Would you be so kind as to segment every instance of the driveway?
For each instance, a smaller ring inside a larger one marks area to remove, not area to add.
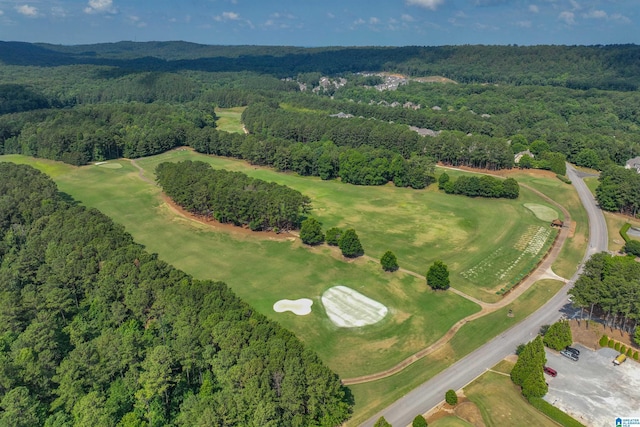
[[[549,385],[549,390],[544,399],[588,426],[595,427],[614,426],[616,417],[640,417],[640,364],[629,359],[620,366],[615,366],[612,362],[619,352],[608,348],[593,351],[580,345],[574,346],[581,351],[579,362],[574,362],[554,351],[546,349],[547,365],[559,372],[555,379],[545,374],[545,378]]]

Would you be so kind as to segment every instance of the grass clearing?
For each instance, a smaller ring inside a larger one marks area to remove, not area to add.
[[[610,212],[605,212],[603,211],[608,230],[608,247],[610,251],[615,252],[621,251],[621,250],[625,243],[620,233],[620,230],[624,224],[629,223],[636,228],[640,228],[640,221],[629,216],[626,216],[618,213]],[[630,238],[634,240],[639,240],[636,238],[629,235]]]
[[[512,426],[555,426],[559,425],[531,406],[522,396],[519,389],[511,380],[509,376],[499,373],[488,371],[464,388],[464,392],[468,399],[476,404],[480,410],[486,425],[491,426],[507,425]]]
[[[429,426],[434,427],[473,427],[473,424],[469,423],[466,421],[456,416],[448,416],[439,419],[429,424]]]
[[[312,198],[313,209],[310,214],[320,221],[325,229],[330,227],[355,228],[367,254],[378,260],[386,250],[393,250],[401,267],[423,274],[434,261],[439,259],[446,263],[452,273],[452,286],[484,301],[493,302],[501,299],[495,292],[528,272],[531,266],[525,263],[512,267],[504,277],[488,279],[482,278],[469,279],[460,274],[485,260],[497,247],[507,248],[497,261],[496,270],[507,270],[522,253],[513,246],[529,226],[547,227],[548,223],[537,218],[523,203],[540,203],[539,197],[524,188],[518,200],[473,199],[473,210],[469,208],[472,199],[462,196],[445,195],[434,186],[422,191],[395,187],[391,184],[377,187],[345,185],[337,181],[323,181],[316,177],[304,177],[276,172],[270,169],[252,166],[243,161],[203,155],[186,150],[176,151],[138,160],[138,164],[145,169],[145,175],[152,180],[155,167],[163,161],[196,160],[204,161],[216,168],[239,171],[251,176],[291,187]]]
[[[217,129],[231,133],[237,133],[244,134],[244,128],[242,123],[241,116],[246,107],[234,107],[232,108],[216,108],[215,113],[217,117],[216,124]]]

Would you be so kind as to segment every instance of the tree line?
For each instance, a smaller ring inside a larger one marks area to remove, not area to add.
[[[119,226],[96,210],[79,206],[63,197],[49,178],[29,166],[0,163],[0,263],[0,424],[18,426],[56,426],[79,425],[104,426],[188,426],[210,424],[232,426],[333,426],[341,424],[350,414],[352,402],[336,376],[292,334],[266,318],[235,296],[223,282],[196,280],[150,254]]]
[[[640,48],[636,45],[580,46],[486,46],[476,45],[454,46],[362,47],[332,47],[308,48],[277,46],[211,46],[180,42],[149,42],[143,43],[127,42],[74,46],[2,42],[0,60],[7,64],[27,66],[60,66],[74,64],[117,67],[127,71],[156,70],[168,72],[195,70],[206,70],[220,72],[234,72],[248,70],[262,74],[269,74],[282,78],[302,73],[317,72],[332,74],[364,71],[386,71],[415,76],[441,75],[463,83],[490,83],[514,85],[543,85],[581,89],[597,89],[624,91],[632,91],[640,87],[637,59]]]
[[[500,198],[517,199],[519,195],[519,184],[514,178],[501,179],[486,175],[480,176],[469,176],[463,175],[452,181],[444,171],[438,179],[439,188],[443,190],[448,194],[454,194],[465,195],[471,197],[477,197]]]
[[[592,318],[594,312],[599,316],[603,316],[605,324],[613,327],[632,332],[640,319],[640,263],[635,262],[634,257],[628,256],[612,256],[605,252],[595,254],[586,262],[582,274],[569,292],[573,297],[573,305],[588,311],[588,319]]]
[[[157,181],[167,195],[180,206],[195,214],[213,218],[222,223],[230,223],[240,226],[247,226],[253,231],[265,230],[284,231],[300,228],[301,216],[310,209],[310,199],[299,192],[286,186],[249,177],[241,172],[232,172],[224,170],[214,170],[208,163],[188,160],[176,163],[165,162],[158,165],[155,171]]]
[[[628,169],[618,166],[611,166],[604,169],[600,174],[598,179],[599,185],[596,189],[596,199],[600,207],[604,210],[627,214],[635,217],[640,207],[640,173],[635,169]]]

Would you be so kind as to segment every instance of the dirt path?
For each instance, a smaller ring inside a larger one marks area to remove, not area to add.
[[[449,291],[479,305],[481,310],[458,321],[439,339],[429,346],[408,357],[396,365],[384,371],[353,378],[343,379],[342,382],[345,386],[373,381],[391,376],[401,371],[413,363],[441,348],[450,341],[457,332],[467,323],[499,310],[511,303],[525,292],[538,280],[549,278],[566,282],[566,279],[559,277],[551,270],[551,266],[558,256],[570,232],[571,218],[568,211],[561,205],[537,190],[523,184],[519,185],[535,193],[543,199],[559,208],[563,212],[565,226],[561,230],[558,237],[544,259],[532,273],[517,285],[504,297],[496,303],[486,303],[450,286]],[[233,233],[255,235],[255,232],[228,224],[222,224],[207,218],[201,218],[183,209],[163,194],[163,199],[173,212],[188,219]],[[298,233],[291,232],[286,235],[271,233],[264,233],[265,237],[272,239],[284,239],[299,238]],[[144,169],[138,165],[134,159],[130,159],[131,164],[138,169],[140,179],[152,185],[157,185],[156,183],[144,175]],[[399,271],[421,279],[426,280],[425,276],[400,267]],[[363,258],[379,264],[379,260],[365,254]]]

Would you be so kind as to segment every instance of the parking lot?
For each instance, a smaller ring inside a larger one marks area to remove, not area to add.
[[[588,426],[595,427],[615,426],[615,417],[640,417],[640,364],[632,360],[628,360],[619,366],[614,366],[612,362],[619,352],[608,348],[592,351],[578,344],[573,346],[581,351],[579,361],[575,362],[563,356],[558,352],[546,350],[547,365],[559,372],[556,378],[544,375],[549,385],[549,390],[544,399]]]

